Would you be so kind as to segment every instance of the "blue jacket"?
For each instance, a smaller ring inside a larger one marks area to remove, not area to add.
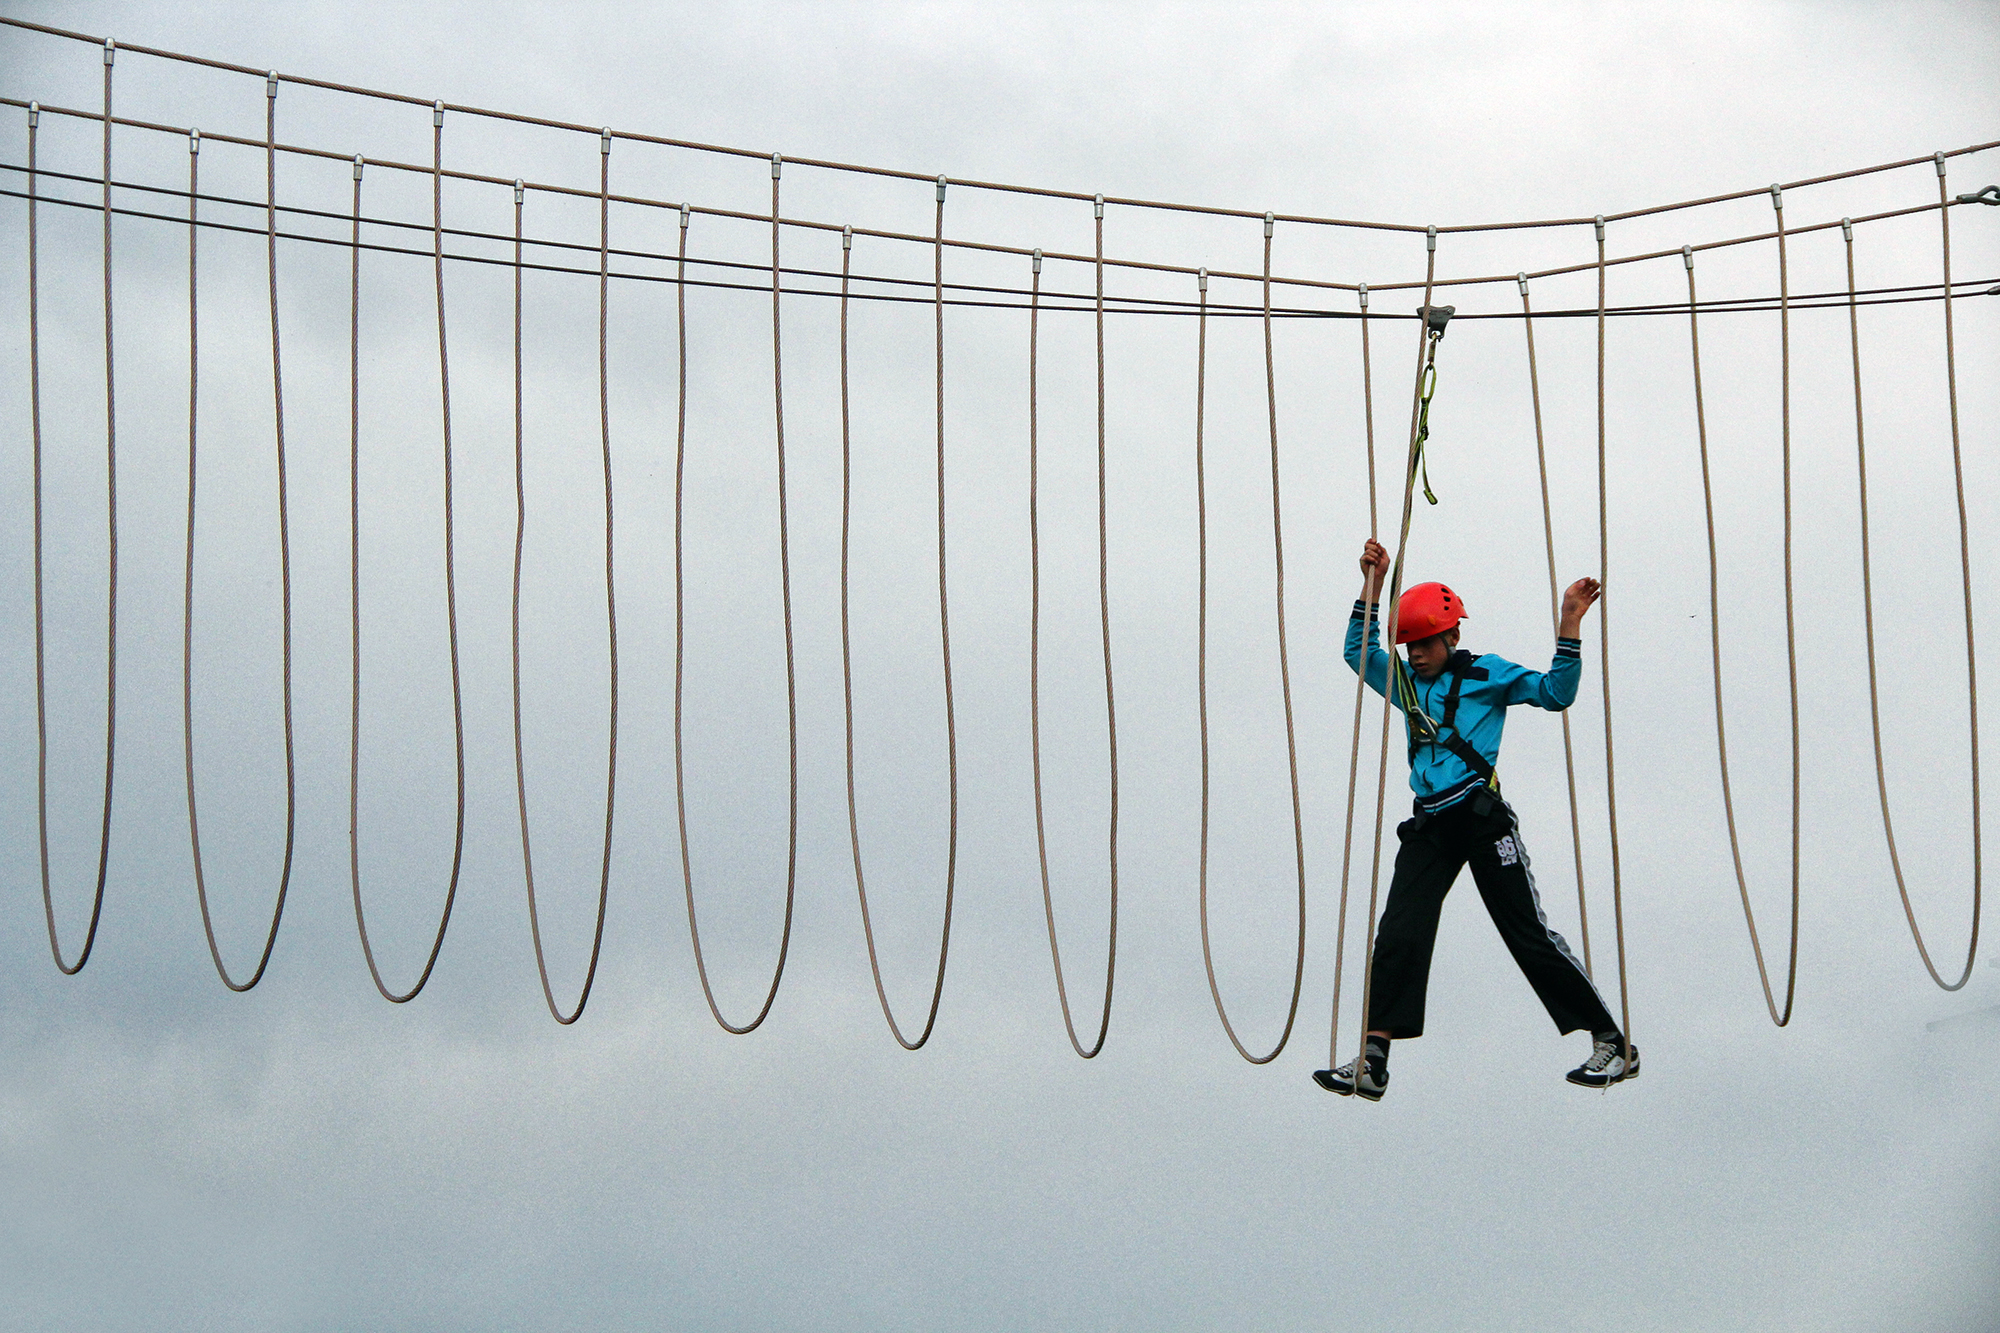
[[[1522,704],[1559,712],[1573,704],[1581,678],[1581,641],[1558,637],[1552,665],[1546,673],[1532,671],[1490,653],[1476,658],[1473,665],[1487,674],[1485,679],[1463,679],[1451,733],[1459,735],[1492,765],[1497,766],[1507,707]],[[1415,745],[1409,778],[1419,811],[1436,812],[1467,798],[1485,784],[1466,762],[1440,742]],[[1400,669],[1412,685],[1420,710],[1441,725],[1453,677],[1448,671],[1429,681],[1421,680],[1399,656]],[[1380,610],[1366,625],[1366,681],[1378,694],[1387,692],[1391,656],[1380,645]],[[1362,670],[1364,625],[1369,609],[1357,599],[1346,635],[1345,658],[1352,669]],[[1395,707],[1404,708],[1405,700],[1396,698]]]

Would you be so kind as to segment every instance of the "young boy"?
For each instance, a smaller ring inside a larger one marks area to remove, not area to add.
[[[1503,799],[1495,771],[1507,707],[1521,703],[1559,712],[1574,702],[1581,674],[1581,620],[1602,593],[1596,579],[1580,579],[1564,593],[1554,659],[1548,673],[1533,672],[1492,654],[1476,657],[1457,648],[1465,607],[1445,584],[1425,583],[1405,591],[1399,601],[1397,644],[1409,646],[1407,665],[1379,646],[1379,613],[1364,633],[1364,616],[1390,566],[1387,551],[1371,537],[1360,559],[1365,585],[1347,630],[1346,659],[1378,693],[1390,693],[1407,722],[1414,816],[1396,829],[1400,844],[1375,943],[1365,1059],[1313,1076],[1328,1091],[1379,1101],[1387,1085],[1390,1040],[1421,1036],[1429,971],[1443,899],[1468,862],[1479,892],[1506,945],[1561,1032],[1592,1031],[1593,1054],[1566,1077],[1578,1086],[1603,1087],[1639,1074],[1638,1051],[1628,1053],[1616,1022],[1582,966],[1542,912],[1515,813]]]

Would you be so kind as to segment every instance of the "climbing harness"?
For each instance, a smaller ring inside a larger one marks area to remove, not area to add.
[[[1492,792],[1498,793],[1499,785],[1495,767],[1457,731],[1456,717],[1465,680],[1484,681],[1491,675],[1486,669],[1474,665],[1476,660],[1468,650],[1453,650],[1440,673],[1451,678],[1441,716],[1434,720],[1424,708],[1413,672],[1398,654],[1390,654],[1396,690],[1405,715],[1409,759],[1413,766],[1423,745],[1441,746],[1460,759]]]

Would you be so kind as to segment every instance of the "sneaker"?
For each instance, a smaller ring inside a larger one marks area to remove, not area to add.
[[[1592,1053],[1585,1063],[1567,1074],[1567,1080],[1576,1085],[1588,1087],[1603,1087],[1635,1077],[1641,1072],[1638,1047],[1631,1047],[1629,1068],[1626,1061],[1623,1038],[1616,1040],[1598,1040],[1594,1042]]]
[[[1390,1078],[1384,1061],[1369,1058],[1357,1086],[1355,1061],[1351,1061],[1336,1069],[1315,1071],[1312,1077],[1323,1089],[1345,1096],[1357,1094],[1370,1101],[1380,1101]]]

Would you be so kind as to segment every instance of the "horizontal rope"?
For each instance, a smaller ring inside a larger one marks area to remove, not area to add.
[[[740,158],[772,160],[772,152],[624,131],[401,94],[298,75],[289,75],[156,47],[120,44],[117,49],[125,52],[348,95],[518,124],[644,144]],[[936,182],[963,188],[1187,214],[1261,221],[1268,216],[1279,222],[1339,228],[1424,234],[1432,229],[1424,224],[1393,223],[1198,205],[953,177],[937,173],[867,166],[824,159],[785,156],[786,161],[798,166],[928,184]],[[1608,222],[1701,207],[1762,195],[1769,187],[1761,185],[1731,192],[1606,214]],[[1435,231],[1462,233],[1593,225],[1595,217],[1566,217],[1520,221],[1440,225]],[[1782,183],[1789,191],[1933,162],[1931,154]],[[1,16],[0,24],[103,48],[107,38]],[[1946,156],[1959,156],[2000,147],[2000,139],[1947,151]]]

